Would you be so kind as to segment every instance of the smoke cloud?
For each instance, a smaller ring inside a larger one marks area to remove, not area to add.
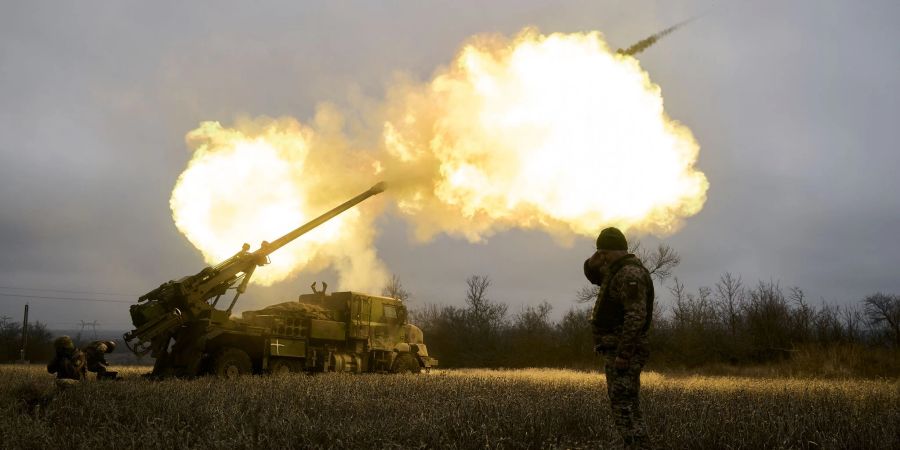
[[[176,225],[212,264],[234,254],[243,242],[270,241],[382,179],[388,182],[388,192],[354,208],[271,256],[272,264],[258,270],[254,281],[269,284],[286,278],[298,270],[319,270],[330,265],[340,273],[339,289],[379,290],[388,273],[373,248],[375,218],[389,206],[409,222],[418,240],[425,241],[442,232],[476,242],[511,227],[545,231],[565,244],[577,236],[594,236],[601,227],[615,225],[632,232],[666,235],[678,229],[686,218],[700,211],[706,198],[707,180],[694,166],[700,148],[689,129],[666,116],[660,89],[631,55],[612,52],[599,33],[543,34],[528,28],[512,38],[496,35],[476,36],[463,46],[451,64],[423,83],[406,78],[393,84],[372,122],[376,128],[359,134],[379,137],[373,142],[344,134],[342,113],[332,106],[322,106],[311,124],[305,125],[292,118],[243,120],[229,127],[207,122],[186,136],[195,155],[173,190],[171,205]]]

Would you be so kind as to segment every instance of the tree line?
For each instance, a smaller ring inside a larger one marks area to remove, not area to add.
[[[53,337],[42,322],[28,323],[27,336],[27,342],[25,350],[26,359],[33,361],[48,361],[53,355],[52,341]],[[9,362],[19,360],[22,348],[22,324],[11,320],[9,316],[0,316],[0,362]]]
[[[872,293],[853,305],[811,304],[802,289],[795,287],[784,288],[774,281],[761,281],[748,286],[739,275],[726,272],[711,286],[688,291],[682,281],[671,275],[681,259],[677,253],[666,245],[644,250],[638,242],[631,250],[642,260],[655,280],[657,295],[651,332],[651,365],[666,368],[692,368],[711,365],[734,366],[793,364],[809,372],[844,370],[849,375],[900,375],[900,295]],[[574,294],[575,304],[557,320],[551,318],[552,306],[545,301],[511,314],[506,304],[489,298],[491,279],[485,275],[473,275],[466,280],[464,306],[436,305],[417,305],[410,316],[424,331],[429,350],[446,367],[551,367],[594,368],[601,362],[592,352],[593,345],[589,320],[598,287],[587,284]],[[401,290],[405,298],[410,296],[396,276],[382,294],[392,296]],[[669,295],[665,308],[659,299]]]
[[[640,258],[655,280],[657,296],[651,333],[651,366],[691,368],[719,364],[732,366],[790,363],[840,366],[855,374],[882,375],[900,375],[900,295],[875,292],[849,305],[811,304],[802,289],[796,287],[782,288],[778,282],[762,281],[748,286],[739,275],[726,272],[711,286],[689,291],[672,271],[680,262],[679,254],[666,245],[646,250],[636,243],[629,250]],[[424,330],[429,351],[446,367],[549,367],[594,368],[601,363],[594,354],[589,317],[599,287],[587,284],[573,294],[574,304],[558,319],[551,318],[552,306],[546,301],[510,312],[507,304],[490,298],[491,279],[486,275],[472,275],[465,281],[464,306],[440,305],[414,305],[411,309],[411,320]],[[0,316],[0,363],[20,359],[22,324]],[[52,355],[52,335],[41,322],[29,324],[26,357],[33,361],[47,361]],[[394,274],[381,294],[407,301],[411,295]],[[666,295],[668,306],[663,307],[659,297]]]

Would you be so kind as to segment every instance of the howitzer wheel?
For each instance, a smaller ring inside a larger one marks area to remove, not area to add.
[[[421,368],[415,356],[409,353],[400,353],[395,358],[391,368],[391,372],[396,373],[421,373]]]
[[[213,360],[211,369],[213,374],[219,377],[226,378],[235,378],[241,375],[250,374],[252,371],[252,364],[250,358],[247,353],[239,349],[233,348],[222,348],[216,355]]]
[[[274,376],[283,376],[292,373],[300,372],[301,370],[300,364],[296,361],[289,359],[275,358],[270,361],[268,369],[269,373]]]

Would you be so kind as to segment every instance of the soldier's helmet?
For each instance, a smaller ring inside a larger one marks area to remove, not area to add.
[[[612,250],[627,251],[627,241],[623,233],[617,228],[613,227],[609,227],[602,230],[597,239],[596,246],[598,250]]]
[[[54,348],[58,351],[74,351],[75,347],[74,343],[70,337],[65,335],[57,338],[54,342]]]
[[[115,350],[116,346],[117,345],[115,341],[107,341],[105,342],[106,348],[105,352],[107,353],[111,353]]]

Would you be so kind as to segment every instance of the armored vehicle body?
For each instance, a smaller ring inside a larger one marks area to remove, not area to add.
[[[225,376],[254,372],[284,373],[306,371],[367,372],[416,372],[436,366],[437,360],[429,356],[421,330],[407,321],[407,309],[399,300],[355,292],[337,292],[330,294],[315,291],[311,294],[301,295],[299,301],[282,303],[259,310],[243,312],[242,318],[223,324],[221,334],[207,341],[205,353],[209,355],[206,371]]]

